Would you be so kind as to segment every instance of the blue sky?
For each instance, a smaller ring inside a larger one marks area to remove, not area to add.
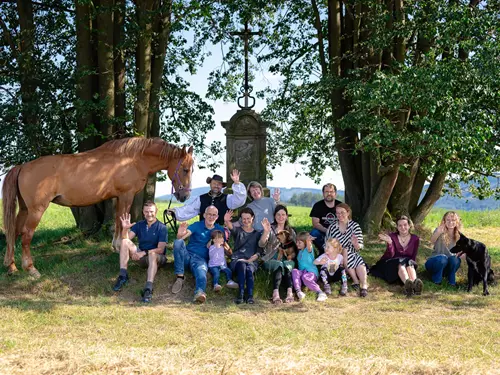
[[[300,164],[283,163],[281,167],[276,168],[273,172],[273,180],[267,180],[267,186],[276,186],[288,188],[294,187],[315,188],[320,188],[326,183],[331,182],[335,184],[338,189],[344,189],[344,185],[340,171],[335,172],[328,168],[323,174],[321,179],[320,184],[315,184],[312,180],[305,176],[295,177],[296,173],[303,173],[304,170]],[[185,75],[184,77],[198,94],[204,98],[207,90],[208,80],[209,73],[222,64],[222,52],[220,46],[214,46],[209,49],[212,55],[205,60],[203,67],[199,69],[195,76]],[[221,124],[222,121],[228,121],[236,112],[239,108],[236,101],[229,103],[218,101],[207,100],[207,102],[213,106],[215,113],[213,117],[217,127],[206,135],[207,145],[214,141],[220,141],[224,147],[226,142],[224,129]],[[252,84],[255,92],[269,85],[274,88],[278,87],[280,81],[280,77],[272,74],[267,71],[266,67],[262,67],[264,71],[256,72],[256,77]],[[206,186],[205,179],[213,173],[206,170],[197,170],[195,166],[192,184],[193,188]],[[171,190],[170,180],[157,184],[156,196],[170,194]],[[216,172],[226,178],[225,173],[226,168],[225,161],[226,159],[225,154],[219,156],[224,163]],[[255,107],[253,109],[257,112],[261,112],[265,105],[264,100],[257,99]]]

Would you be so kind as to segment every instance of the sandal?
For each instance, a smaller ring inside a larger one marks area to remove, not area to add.
[[[293,303],[295,301],[292,290],[293,289],[289,288],[287,290],[287,297],[285,299],[285,303]]]
[[[279,291],[277,290],[273,290],[272,302],[275,306],[276,305],[282,304],[283,301],[281,299],[279,295]]]

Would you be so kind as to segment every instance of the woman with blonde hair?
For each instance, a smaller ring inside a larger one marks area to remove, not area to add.
[[[431,255],[425,263],[425,267],[430,274],[433,282],[437,284],[441,283],[443,276],[447,275],[449,285],[456,286],[456,273],[460,266],[461,262],[460,258],[450,252],[450,249],[454,247],[457,241],[460,237],[461,223],[459,215],[453,211],[447,211],[444,215],[438,228],[436,228],[430,240],[434,245],[434,249]]]

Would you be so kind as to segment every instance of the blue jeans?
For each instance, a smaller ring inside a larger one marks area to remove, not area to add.
[[[221,272],[225,274],[226,276],[227,281],[231,280],[232,278],[232,272],[228,267],[224,266],[216,266],[214,267],[209,267],[208,269],[211,274],[212,274],[213,282],[214,286],[218,284],[219,284],[220,274]]]
[[[322,232],[315,228],[310,232],[310,234],[311,236],[316,238],[315,239],[313,242],[316,247],[318,249],[318,253],[320,256],[323,252],[324,254],[324,241],[325,233]]]
[[[174,271],[176,275],[184,274],[185,268],[189,266],[190,270],[194,276],[195,280],[195,294],[200,291],[205,293],[207,282],[207,272],[208,268],[207,261],[203,258],[196,254],[192,254],[187,251],[184,240],[175,240],[173,252],[174,252]]]
[[[449,284],[454,285],[456,284],[456,273],[459,268],[461,263],[461,259],[455,256],[451,256],[449,257],[443,254],[439,254],[428,258],[425,264],[425,267],[430,274],[431,272],[431,278],[434,283],[441,283],[443,276],[447,274]]]

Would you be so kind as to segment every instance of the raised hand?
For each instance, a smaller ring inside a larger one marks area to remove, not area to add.
[[[387,243],[387,244],[391,244],[392,240],[390,236],[389,235],[385,233],[382,233],[378,235],[378,238],[383,241]]]
[[[181,224],[180,222],[178,229],[177,238],[182,238],[187,232],[188,223],[186,222],[182,222]]]
[[[280,201],[280,188],[275,188],[273,192],[273,196],[272,196],[275,201],[278,202]]]
[[[440,224],[438,228],[439,233],[443,234],[444,233],[446,232],[446,225],[444,224]]]
[[[131,216],[129,213],[125,213],[120,216],[121,223],[122,227],[122,229],[129,229],[136,223],[130,223]]]
[[[239,183],[240,181],[240,173],[237,169],[233,169],[233,170],[230,176],[234,183]]]
[[[233,214],[233,210],[230,210],[226,211],[226,212],[224,216],[224,222],[231,222],[232,220]]]
[[[263,229],[266,232],[270,232],[271,230],[271,225],[268,220],[267,218],[264,218],[261,222]]]

